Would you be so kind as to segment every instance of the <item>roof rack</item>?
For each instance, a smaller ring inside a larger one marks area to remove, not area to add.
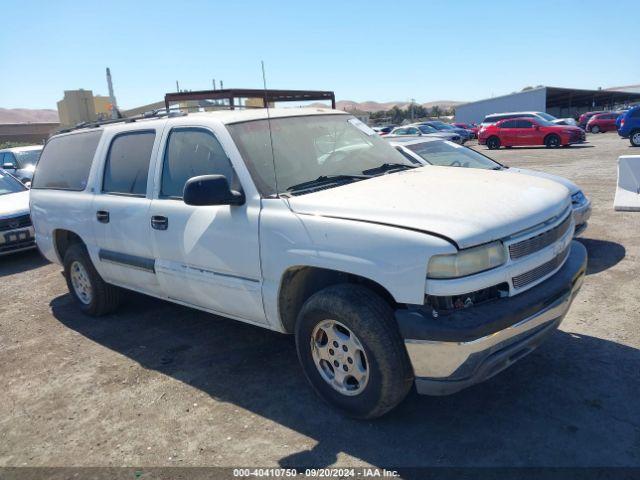
[[[333,91],[289,90],[259,89],[237,89],[210,90],[167,93],[165,96],[165,105],[168,109],[171,103],[181,102],[193,100],[220,100],[229,102],[224,107],[233,110],[238,107],[243,108],[234,100],[245,98],[252,98],[261,99],[263,104],[261,108],[266,108],[269,103],[278,102],[325,101],[330,101],[332,110],[336,108],[335,95]]]
[[[135,116],[78,123],[74,126],[61,129],[56,133],[66,133],[85,128],[94,128],[117,123],[129,123],[141,120],[168,117],[183,116],[189,114],[184,110],[199,109],[212,110],[259,109],[265,108],[271,102],[285,102],[322,100],[331,102],[332,109],[336,108],[334,91],[281,90],[247,89],[226,89],[224,90],[213,90],[167,93],[165,97],[165,108],[151,110]],[[257,98],[262,100],[262,106],[244,105],[234,100],[243,98]],[[175,107],[170,107],[170,103],[196,101],[196,104],[188,105],[184,103]],[[219,103],[220,100],[229,102],[227,103]]]
[[[163,109],[154,110],[130,117],[124,117],[115,119],[101,120],[89,122],[83,122],[71,127],[61,129],[56,133],[67,133],[76,130],[86,128],[97,128],[104,125],[119,123],[131,123],[139,120],[152,119],[164,117],[174,117],[187,115],[187,113],[179,110],[182,110],[178,108]]]

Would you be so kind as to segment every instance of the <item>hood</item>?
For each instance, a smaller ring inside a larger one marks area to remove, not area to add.
[[[543,178],[515,173],[508,175],[498,171],[430,166],[377,177],[288,199],[293,211],[300,214],[334,217],[392,225],[431,233],[448,238],[461,248],[465,248],[503,238],[541,223],[564,212],[571,205],[567,189],[561,185]]]
[[[580,189],[575,183],[571,181],[566,178],[560,176],[542,172],[532,170],[509,167],[505,171],[513,173],[517,173],[536,177],[543,178],[557,182],[563,185],[569,190],[571,195],[572,195],[580,191]]]
[[[0,217],[11,217],[11,216],[29,213],[29,191],[22,191],[24,192],[13,193],[2,195],[0,195]]]

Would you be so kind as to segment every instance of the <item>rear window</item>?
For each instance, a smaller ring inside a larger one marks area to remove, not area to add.
[[[53,189],[81,191],[86,188],[89,173],[92,163],[102,132],[102,130],[55,137],[48,141],[41,155],[32,183],[32,189]]]
[[[629,114],[629,118],[640,118],[640,108],[637,109],[630,112],[632,113]]]

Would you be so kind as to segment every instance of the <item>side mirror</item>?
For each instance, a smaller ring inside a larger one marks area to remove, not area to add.
[[[185,204],[194,206],[229,205],[241,205],[245,203],[245,197],[243,193],[231,189],[225,176],[221,175],[204,175],[191,178],[186,182],[183,193],[183,199]]]
[[[2,167],[5,170],[15,170],[16,168],[16,166],[12,163],[4,163]]]
[[[534,129],[536,130],[540,130],[540,126],[538,125],[534,125]]]

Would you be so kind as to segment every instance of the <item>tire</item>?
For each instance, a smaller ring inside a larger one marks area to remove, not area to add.
[[[391,308],[382,298],[367,288],[352,284],[341,284],[329,287],[314,294],[305,302],[298,316],[296,327],[296,344],[299,360],[308,381],[319,396],[332,406],[352,417],[366,419],[379,417],[397,406],[407,395],[413,384],[413,372]],[[346,380],[339,385],[330,379],[332,372],[334,381],[338,379],[338,372]],[[319,351],[325,352],[321,355],[333,362],[319,360]],[[352,374],[366,376],[358,382]]]
[[[597,125],[595,125],[591,127],[590,131],[594,134],[600,133],[600,127]]]
[[[556,148],[560,146],[561,144],[561,140],[559,136],[555,134],[551,134],[546,137],[544,143],[547,148]]]
[[[630,144],[635,147],[640,147],[640,130],[635,130],[631,132],[629,136]]]
[[[487,139],[486,144],[489,150],[496,150],[500,148],[501,143],[499,138],[495,136],[492,136]]]
[[[119,288],[105,282],[97,272],[90,258],[85,246],[76,242],[69,247],[64,257],[64,274],[69,291],[79,305],[83,313],[93,316],[100,316],[112,312],[119,306],[121,298],[121,292]]]

